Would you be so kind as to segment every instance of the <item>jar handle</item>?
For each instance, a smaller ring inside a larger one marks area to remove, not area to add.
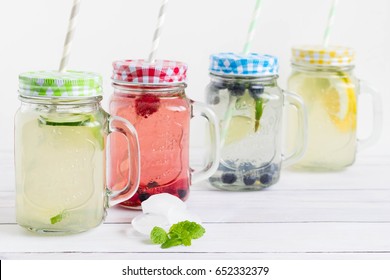
[[[373,123],[371,134],[366,138],[362,139],[358,139],[358,149],[359,151],[367,148],[371,146],[376,143],[380,136],[382,129],[383,116],[381,96],[377,90],[367,83],[363,81],[359,81],[360,89],[361,87],[360,94],[366,94],[371,96],[372,101]]]
[[[108,205],[110,207],[120,203],[127,200],[131,198],[137,190],[139,185],[140,179],[140,150],[138,138],[137,133],[135,129],[131,123],[125,119],[121,117],[115,116],[109,116],[109,134],[116,132],[121,134],[127,139],[128,147],[127,151],[129,164],[128,180],[126,184],[122,189],[118,190],[113,190],[112,186],[108,186],[108,194],[109,198]],[[106,158],[110,159],[110,145],[107,145],[106,154]]]
[[[295,163],[300,160],[303,156],[306,150],[307,146],[307,134],[308,122],[306,108],[304,104],[303,99],[299,96],[291,92],[283,91],[285,98],[289,106],[295,107],[298,118],[297,117],[298,123],[299,131],[296,135],[297,138],[295,142],[297,144],[294,151],[290,155],[284,156],[283,154],[283,166],[286,167]]]
[[[210,133],[210,145],[209,150],[207,163],[205,167],[201,170],[197,171],[192,171],[191,176],[191,183],[194,184],[201,181],[206,179],[213,175],[217,170],[219,165],[220,153],[220,149],[219,145],[220,141],[219,136],[219,128],[218,121],[217,117],[214,112],[210,107],[205,104],[200,102],[196,102],[191,100],[191,118],[195,116],[195,115],[199,115],[203,117],[208,121],[208,125]]]

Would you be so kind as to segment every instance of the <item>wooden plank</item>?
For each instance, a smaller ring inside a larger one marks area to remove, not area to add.
[[[181,246],[163,250],[156,245],[150,244],[148,237],[137,234],[128,224],[105,224],[93,230],[81,234],[65,236],[44,236],[33,234],[15,225],[0,225],[0,241],[1,255],[6,256],[13,253],[67,253],[71,252],[80,253],[159,253],[163,252],[170,253],[228,253],[240,255],[265,253],[274,254],[314,254],[318,253],[337,254],[390,254],[390,243],[388,239],[390,231],[390,223],[262,223],[234,223],[232,224],[204,224],[207,232],[202,239],[194,241],[191,247]]]
[[[197,214],[206,222],[314,222],[390,222],[390,190],[308,190],[302,191],[278,190],[274,187],[262,192],[234,192],[212,191],[194,191],[187,202],[188,209]],[[14,192],[0,192],[0,223],[15,223]],[[107,223],[130,223],[133,218],[141,213],[140,211],[131,211],[118,206],[108,210]]]
[[[365,155],[358,158],[356,163],[352,166],[340,172],[299,172],[288,169],[283,169],[281,175],[280,181],[271,188],[286,189],[341,189],[390,189],[390,179],[387,174],[390,166],[390,155]],[[0,191],[10,191],[14,190],[14,176],[13,155],[13,151],[0,151],[0,168],[5,174],[0,182]],[[208,190],[213,189],[207,182],[203,182],[192,187],[192,191],[201,190]]]

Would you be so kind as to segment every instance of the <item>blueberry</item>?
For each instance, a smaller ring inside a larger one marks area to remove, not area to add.
[[[221,177],[223,183],[229,184],[233,184],[237,179],[237,176],[233,173],[223,173]]]
[[[272,180],[272,175],[265,173],[267,174],[264,174],[260,176],[260,180],[261,184],[266,185],[270,184]]]
[[[140,193],[138,196],[140,201],[142,202],[146,200],[150,197],[150,194],[146,193]]]
[[[256,177],[252,175],[246,175],[243,177],[243,181],[245,185],[250,186],[248,185],[253,185],[255,183],[256,179]]]
[[[240,96],[244,95],[245,91],[245,84],[241,83],[235,83],[228,85],[228,89],[231,95],[234,96]]]
[[[259,99],[261,97],[261,93],[262,95],[264,91],[264,86],[262,85],[251,85],[249,88],[249,92],[251,96],[255,99]]]
[[[241,172],[247,172],[253,170],[255,168],[253,164],[249,162],[244,162],[240,164],[238,168]]]
[[[147,185],[148,188],[154,188],[160,185],[155,181],[150,181]]]
[[[211,83],[211,87],[212,87],[218,90],[226,89],[227,87],[227,83],[223,81],[214,81]]]
[[[177,192],[180,198],[184,198],[187,194],[187,190],[183,189],[179,189],[178,191],[177,189]]]

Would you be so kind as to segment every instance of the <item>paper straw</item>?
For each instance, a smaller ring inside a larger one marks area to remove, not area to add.
[[[71,14],[69,20],[68,29],[64,45],[62,57],[60,64],[59,70],[60,72],[64,72],[65,71],[68,64],[69,59],[70,55],[76,27],[78,15],[80,7],[81,0],[74,0],[72,9]]]
[[[252,42],[254,37],[255,32],[257,23],[261,8],[262,0],[257,0],[256,3],[256,5],[252,15],[252,19],[249,27],[247,36],[243,51],[243,54],[248,54],[251,47]]]
[[[149,63],[154,63],[156,55],[160,40],[162,29],[163,26],[165,21],[166,9],[168,1],[169,0],[163,0],[163,2],[160,8],[160,10],[158,18],[157,26],[155,30],[154,35],[151,51],[148,59]]]
[[[324,33],[323,42],[323,46],[326,47],[328,46],[329,42],[329,38],[332,31],[332,29],[334,22],[336,14],[336,9],[338,4],[338,0],[334,0],[331,8],[329,13],[327,25]]]

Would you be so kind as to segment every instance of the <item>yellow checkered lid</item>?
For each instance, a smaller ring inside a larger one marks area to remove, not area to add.
[[[354,64],[355,55],[355,51],[351,48],[339,46],[331,46],[327,47],[317,46],[299,46],[292,48],[292,60],[291,60],[293,64],[304,65],[329,66],[349,66]]]

